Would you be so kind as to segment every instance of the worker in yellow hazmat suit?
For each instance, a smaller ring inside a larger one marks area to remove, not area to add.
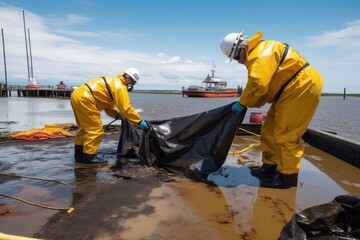
[[[261,167],[251,169],[252,174],[260,179],[260,186],[272,188],[288,188],[297,186],[301,158],[304,152],[304,148],[301,138],[308,126],[319,103],[322,87],[322,77],[301,55],[288,45],[281,42],[270,40],[261,40],[263,32],[257,32],[253,37],[249,39],[241,33],[231,33],[225,36],[220,46],[221,50],[230,60],[234,59],[239,63],[245,65],[248,71],[248,81],[239,101],[232,106],[232,110],[241,111],[244,107],[258,108],[268,103],[272,103],[261,131],[262,159],[263,163]]]
[[[101,142],[104,132],[100,112],[104,110],[107,115],[115,119],[120,119],[124,117],[144,130],[148,130],[148,124],[143,120],[132,106],[130,100],[128,93],[138,81],[140,76],[137,68],[129,68],[116,77],[100,77],[91,80],[79,87],[71,94],[71,103],[77,124],[79,128],[75,138],[75,161],[85,163],[107,163],[107,161],[97,156],[97,151]]]

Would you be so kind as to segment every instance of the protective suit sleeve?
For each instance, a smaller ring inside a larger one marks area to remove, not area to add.
[[[123,87],[117,89],[114,95],[114,100],[118,108],[120,114],[133,123],[138,124],[140,123],[142,119],[136,111],[132,106],[130,100],[127,89],[125,85],[121,86]]]

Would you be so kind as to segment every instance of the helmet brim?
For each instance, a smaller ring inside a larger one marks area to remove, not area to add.
[[[239,45],[242,41],[241,40],[242,35],[243,37],[243,32],[242,30],[239,34],[239,38],[236,44],[236,45],[231,53],[229,59],[230,64],[231,62],[232,61],[236,51]]]

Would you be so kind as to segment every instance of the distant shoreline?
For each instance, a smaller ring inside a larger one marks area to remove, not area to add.
[[[182,91],[176,90],[134,90],[131,92],[135,93],[139,93],[156,94],[182,94]],[[322,93],[321,96],[339,96],[341,97],[345,95],[342,93]],[[360,97],[360,93],[346,93],[346,95],[344,96],[351,97]]]
[[[153,94],[182,94],[182,91],[180,90],[135,90],[135,88],[132,92],[132,93],[136,93]],[[343,97],[344,95],[344,93],[322,93],[321,96],[330,96]],[[360,93],[346,93],[345,96],[348,97],[360,97]],[[4,87],[0,87],[1,91],[4,92],[5,90],[5,88]],[[15,86],[11,86],[8,87],[14,88],[11,90],[14,91]],[[16,86],[17,87],[21,88],[23,86]],[[0,97],[2,96],[0,93]]]
[[[344,96],[344,94],[342,93],[322,93],[321,96]],[[356,97],[360,97],[360,94],[354,93],[346,93],[345,96]]]

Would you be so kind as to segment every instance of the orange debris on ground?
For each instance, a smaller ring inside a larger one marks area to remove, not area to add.
[[[33,128],[27,131],[20,132],[15,135],[11,136],[12,138],[22,140],[41,141],[49,139],[65,138],[66,137],[74,136],[73,134],[67,131],[62,128],[55,125],[45,125],[45,127],[40,129],[36,128]]]

